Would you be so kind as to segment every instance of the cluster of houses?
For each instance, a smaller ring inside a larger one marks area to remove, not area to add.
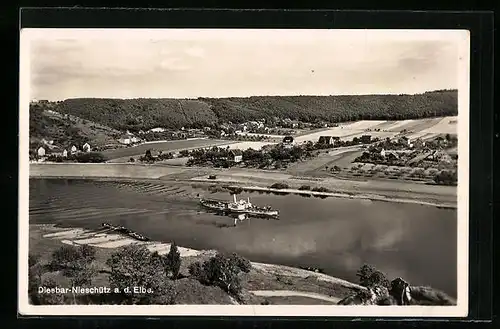
[[[42,145],[37,148],[36,153],[39,159],[42,159],[49,155],[59,156],[66,157],[71,154],[76,154],[80,152],[87,152],[85,153],[91,152],[91,147],[89,143],[85,143],[79,148],[73,144],[69,149],[64,149],[60,152],[60,148],[54,145],[52,141],[48,141],[42,140],[41,143]]]
[[[137,137],[133,134],[130,132],[128,131],[118,139],[118,141],[120,144],[129,145],[139,143],[141,140],[141,138]]]

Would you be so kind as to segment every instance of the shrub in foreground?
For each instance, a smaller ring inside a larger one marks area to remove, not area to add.
[[[269,187],[273,189],[287,189],[290,187],[286,184],[282,183],[275,183],[270,186]]]
[[[111,289],[117,288],[118,289],[122,304],[135,304],[152,305],[173,304],[175,301],[175,290],[172,284],[166,278],[165,266],[160,257],[151,253],[145,246],[137,245],[124,246],[121,250],[114,252],[107,261],[107,264],[110,268],[109,280]],[[145,292],[135,291],[130,287],[141,287],[147,290]]]
[[[251,262],[235,253],[228,255],[218,253],[217,255],[202,263],[197,262],[190,265],[189,270],[190,275],[197,278],[201,283],[208,285],[214,285],[218,286],[231,295],[238,296],[242,290],[240,274],[242,273],[248,273],[251,269]]]

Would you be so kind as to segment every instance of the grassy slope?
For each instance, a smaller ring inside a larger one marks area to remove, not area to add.
[[[205,125],[223,121],[241,122],[249,120],[275,117],[297,119],[306,121],[325,120],[336,122],[369,119],[395,120],[457,115],[457,91],[440,91],[414,95],[375,95],[353,96],[257,96],[245,98],[202,98],[195,100],[177,99],[68,99],[56,105],[58,112],[70,114],[117,129],[135,128],[140,129],[147,129],[160,126],[175,128]]]
[[[80,146],[85,142],[89,142],[93,145],[103,145],[116,143],[116,139],[120,134],[120,132],[112,128],[71,115],[65,116],[53,111],[49,108],[31,107],[30,112],[29,124],[30,126],[30,141],[32,145],[35,145],[43,139],[48,140],[53,140],[55,145],[65,147],[69,147],[74,144]]]

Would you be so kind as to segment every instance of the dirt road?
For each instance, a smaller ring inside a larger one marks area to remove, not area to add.
[[[332,297],[316,293],[308,292],[295,291],[285,290],[255,290],[250,292],[257,296],[268,297],[305,297],[309,298],[322,300],[334,303],[338,303],[341,299],[336,297]]]

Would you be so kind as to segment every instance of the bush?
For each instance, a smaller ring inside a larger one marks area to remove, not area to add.
[[[308,185],[301,185],[303,186],[299,187],[299,190],[304,190],[306,191],[311,190],[311,187]]]
[[[106,263],[110,268],[109,280],[111,289],[117,288],[120,292],[119,298],[122,304],[136,304],[151,305],[174,304],[176,293],[174,288],[166,279],[167,274],[165,270],[165,265],[157,255],[153,254],[143,245],[129,245],[113,253]],[[146,289],[146,293],[134,292],[131,287],[142,287]]]
[[[77,247],[69,245],[64,245],[53,252],[52,257],[49,263],[49,268],[53,271],[61,271],[63,275],[71,279],[73,285],[80,285],[91,284],[93,278],[96,274],[96,270],[93,263],[96,254],[96,250],[93,246],[84,245]]]
[[[329,193],[332,192],[328,189],[324,187],[316,187],[312,189],[312,191],[317,192]]]
[[[107,161],[106,157],[100,153],[96,152],[90,152],[86,153],[80,153],[76,154],[71,157],[68,157],[68,159],[73,159],[78,162],[81,163],[101,163]]]
[[[275,183],[270,186],[269,187],[273,189],[287,189],[290,187],[286,184],[282,183]]]
[[[434,180],[436,184],[443,185],[457,185],[458,176],[456,171],[451,172],[449,171],[441,171],[441,172],[436,175],[435,174]]]
[[[201,264],[199,262],[191,264],[189,267],[190,274],[198,279],[201,283],[209,285],[217,285],[225,291],[233,295],[238,296],[242,289],[240,276],[238,275],[242,272],[248,273],[251,268],[251,263],[244,258],[234,253],[229,256],[220,253]]]

